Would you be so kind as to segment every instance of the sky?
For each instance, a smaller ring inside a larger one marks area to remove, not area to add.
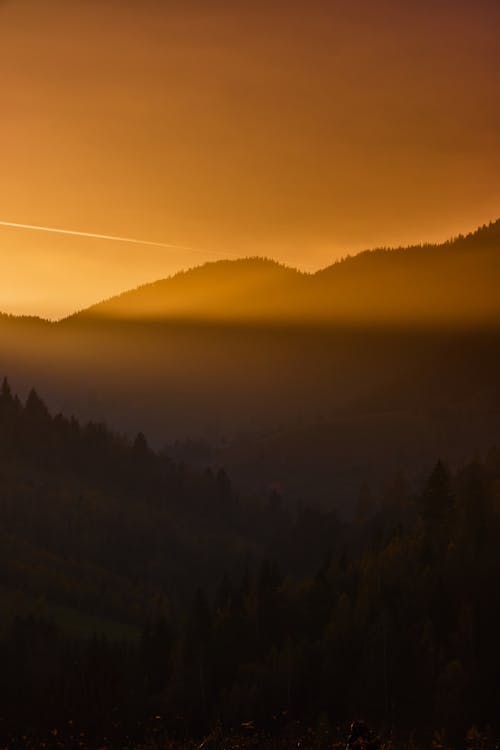
[[[0,0],[0,220],[143,239],[182,246],[166,248],[0,227],[0,311],[57,318],[123,290],[217,258],[262,255],[311,271],[348,254],[371,247],[441,240],[500,217],[500,4],[494,0],[356,0],[237,0]]]

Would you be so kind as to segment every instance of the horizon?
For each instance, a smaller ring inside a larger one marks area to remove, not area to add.
[[[0,220],[143,240],[173,247],[136,246],[83,237],[45,234],[4,227],[0,231],[0,308],[16,313],[34,313],[56,318],[111,295],[215,257],[261,255],[309,272],[367,248],[442,241],[488,221],[500,205],[498,125],[500,106],[491,93],[500,87],[500,53],[496,31],[500,17],[499,5],[487,0],[474,4],[447,0],[399,3],[394,0],[363,0],[354,7],[346,0],[330,5],[314,0],[308,5],[292,0],[283,14],[282,3],[218,0],[211,3],[110,0],[103,4],[84,0],[9,0],[0,4],[0,84],[4,98],[0,128]]]
[[[270,256],[258,255],[248,255],[236,256],[232,254],[226,257],[205,260],[199,263],[182,267],[165,276],[147,279],[135,285],[124,288],[119,288],[105,297],[89,299],[88,303],[80,307],[74,308],[69,308],[59,315],[44,315],[33,311],[13,312],[7,309],[0,308],[0,315],[7,315],[22,318],[36,318],[50,323],[63,321],[88,309],[135,291],[191,272],[212,265],[225,262],[234,263],[242,261],[267,261],[283,268],[294,271],[306,276],[314,276],[341,263],[348,261],[360,255],[381,251],[392,252],[409,250],[413,248],[438,247],[455,242],[461,238],[473,237],[479,231],[495,225],[500,222],[500,216],[465,232],[450,236],[439,242],[421,241],[407,245],[379,246],[361,249],[353,253],[347,253],[336,258],[332,262],[314,269],[305,269]],[[111,241],[136,244],[155,245],[162,247],[170,247],[167,243],[144,241],[134,238],[125,238],[101,235],[93,235],[75,230],[68,230],[31,226],[26,225],[26,229],[50,233],[80,236],[103,241],[107,239]],[[10,224],[14,228],[25,229],[24,225]],[[0,221],[0,229],[9,223]]]

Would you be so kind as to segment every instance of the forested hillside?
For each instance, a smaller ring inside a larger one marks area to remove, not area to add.
[[[193,579],[202,581],[252,554],[258,545],[252,536],[251,521],[223,470],[196,472],[154,453],[141,433],[132,441],[110,432],[103,424],[89,423],[84,426],[59,414],[53,417],[33,389],[23,405],[4,380],[0,397],[0,461],[1,481],[2,585],[36,598],[42,589],[47,602],[114,619],[119,623],[140,624],[154,611],[166,612],[182,603],[186,588],[192,589]]]
[[[493,583],[500,574],[500,454],[492,449],[484,459],[460,466],[452,473],[439,461],[415,493],[401,478],[388,479],[385,493],[379,495],[365,488],[352,523],[340,523],[334,514],[306,508],[286,509],[277,493],[249,502],[236,494],[223,470],[195,472],[151,451],[143,435],[130,442],[97,423],[81,426],[75,419],[51,415],[33,390],[23,405],[4,380],[0,397],[0,443],[1,603],[3,611],[1,697],[3,709],[2,737],[60,738],[64,745],[76,741],[81,731],[87,742],[139,740],[164,733],[181,738],[206,734],[219,724],[222,732],[287,732],[296,720],[305,728],[321,721],[333,727],[361,714],[381,728],[428,738],[434,729],[446,728],[449,738],[461,738],[472,725],[496,728],[500,650],[496,625],[500,611],[500,597]]]

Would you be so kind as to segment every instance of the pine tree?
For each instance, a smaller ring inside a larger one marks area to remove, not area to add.
[[[430,475],[420,499],[420,508],[421,515],[425,523],[430,526],[437,526],[446,524],[449,520],[454,507],[454,497],[452,492],[450,475],[448,470],[442,461],[438,461]]]

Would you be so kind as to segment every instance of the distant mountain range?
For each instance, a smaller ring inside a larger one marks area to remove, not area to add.
[[[122,294],[71,316],[72,321],[93,318],[152,320],[321,323],[428,324],[461,322],[490,323],[500,320],[500,296],[497,289],[500,276],[500,220],[463,237],[459,237],[440,245],[424,245],[394,250],[381,249],[364,252],[336,263],[314,274],[306,274],[269,260],[254,258],[210,263]]]
[[[364,252],[310,276],[261,258],[212,263],[139,288],[93,306],[57,323],[0,315],[0,369],[22,393],[34,385],[44,393],[51,409],[85,418],[106,420],[112,427],[128,432],[144,431],[156,446],[178,443],[178,450],[189,461],[193,450],[181,448],[187,438],[197,438],[205,447],[197,460],[228,465],[235,479],[258,490],[275,485],[299,499],[307,495],[323,502],[351,501],[367,478],[372,485],[391,471],[417,476],[438,456],[457,462],[500,441],[500,221],[440,245]]]

